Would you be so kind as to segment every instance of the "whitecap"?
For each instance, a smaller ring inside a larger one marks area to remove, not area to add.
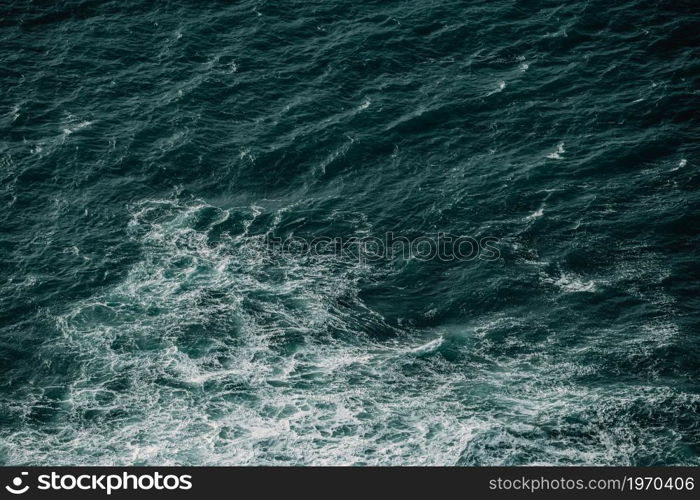
[[[252,162],[255,161],[255,156],[251,151],[251,149],[247,147],[242,147],[239,153],[239,158],[243,160],[247,160]]]
[[[493,90],[486,94],[486,96],[489,96],[500,92],[504,90],[506,86],[506,82],[502,80],[498,82],[498,84],[497,88]]]
[[[674,172],[686,166],[687,164],[687,160],[684,158],[679,161],[678,165],[670,170],[672,172]]]
[[[12,110],[10,114],[11,122],[14,122],[20,115],[19,110],[20,112],[20,105],[15,105]]]
[[[63,134],[67,136],[73,133],[89,126],[94,122],[88,121],[82,121],[80,123],[66,127],[63,130]]]
[[[545,277],[542,281],[546,283],[555,285],[563,291],[568,292],[592,292],[596,291],[596,282],[592,280],[586,281],[579,277],[571,273],[562,273],[561,275],[555,278],[551,277]]]
[[[411,348],[408,352],[415,355],[421,355],[430,353],[434,352],[442,345],[444,341],[444,337],[439,337],[435,339],[417,347]]]
[[[540,207],[540,208],[531,214],[526,217],[526,220],[530,220],[541,217],[543,214],[544,207]]]
[[[547,158],[552,159],[561,159],[564,157],[560,156],[565,152],[564,146],[564,143],[562,141],[557,147],[556,151],[553,152],[547,155]]]

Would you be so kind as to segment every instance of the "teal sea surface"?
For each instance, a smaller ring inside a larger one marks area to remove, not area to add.
[[[697,1],[376,0],[372,1],[44,1],[8,0],[0,10],[0,465],[700,465],[700,10]],[[421,258],[410,251],[369,258],[348,253],[271,247],[270,237],[308,242],[317,238],[384,240],[387,233],[412,242],[444,234],[491,241],[490,258],[456,259]]]

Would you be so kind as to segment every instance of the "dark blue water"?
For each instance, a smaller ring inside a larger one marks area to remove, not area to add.
[[[121,2],[3,2],[0,16],[0,464],[635,464],[700,464],[700,242],[699,13],[695,1],[531,1]],[[389,233],[412,240],[442,233],[496,241],[497,258],[454,260],[398,255],[366,260],[336,252],[307,253],[269,248],[269,238],[383,238]]]

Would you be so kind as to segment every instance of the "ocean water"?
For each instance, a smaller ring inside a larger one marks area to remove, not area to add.
[[[699,11],[695,1],[380,1],[98,2],[94,1],[36,2],[17,0],[0,7],[0,464],[162,465],[166,464],[352,465],[700,464],[700,244]],[[496,257],[453,261],[401,255],[369,260],[335,252],[308,253],[269,248],[268,238],[383,238],[388,233],[411,239],[443,233],[495,241]]]

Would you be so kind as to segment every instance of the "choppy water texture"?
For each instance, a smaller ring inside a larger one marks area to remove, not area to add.
[[[319,2],[45,2],[9,1],[0,6],[0,255],[0,463],[11,464],[700,464],[700,366],[698,106],[700,16],[694,1],[436,2],[426,0],[343,2]],[[340,255],[270,254],[254,243],[267,236],[381,236],[389,230],[409,238],[439,232],[499,239],[499,261],[445,262],[397,258],[363,263]]]

